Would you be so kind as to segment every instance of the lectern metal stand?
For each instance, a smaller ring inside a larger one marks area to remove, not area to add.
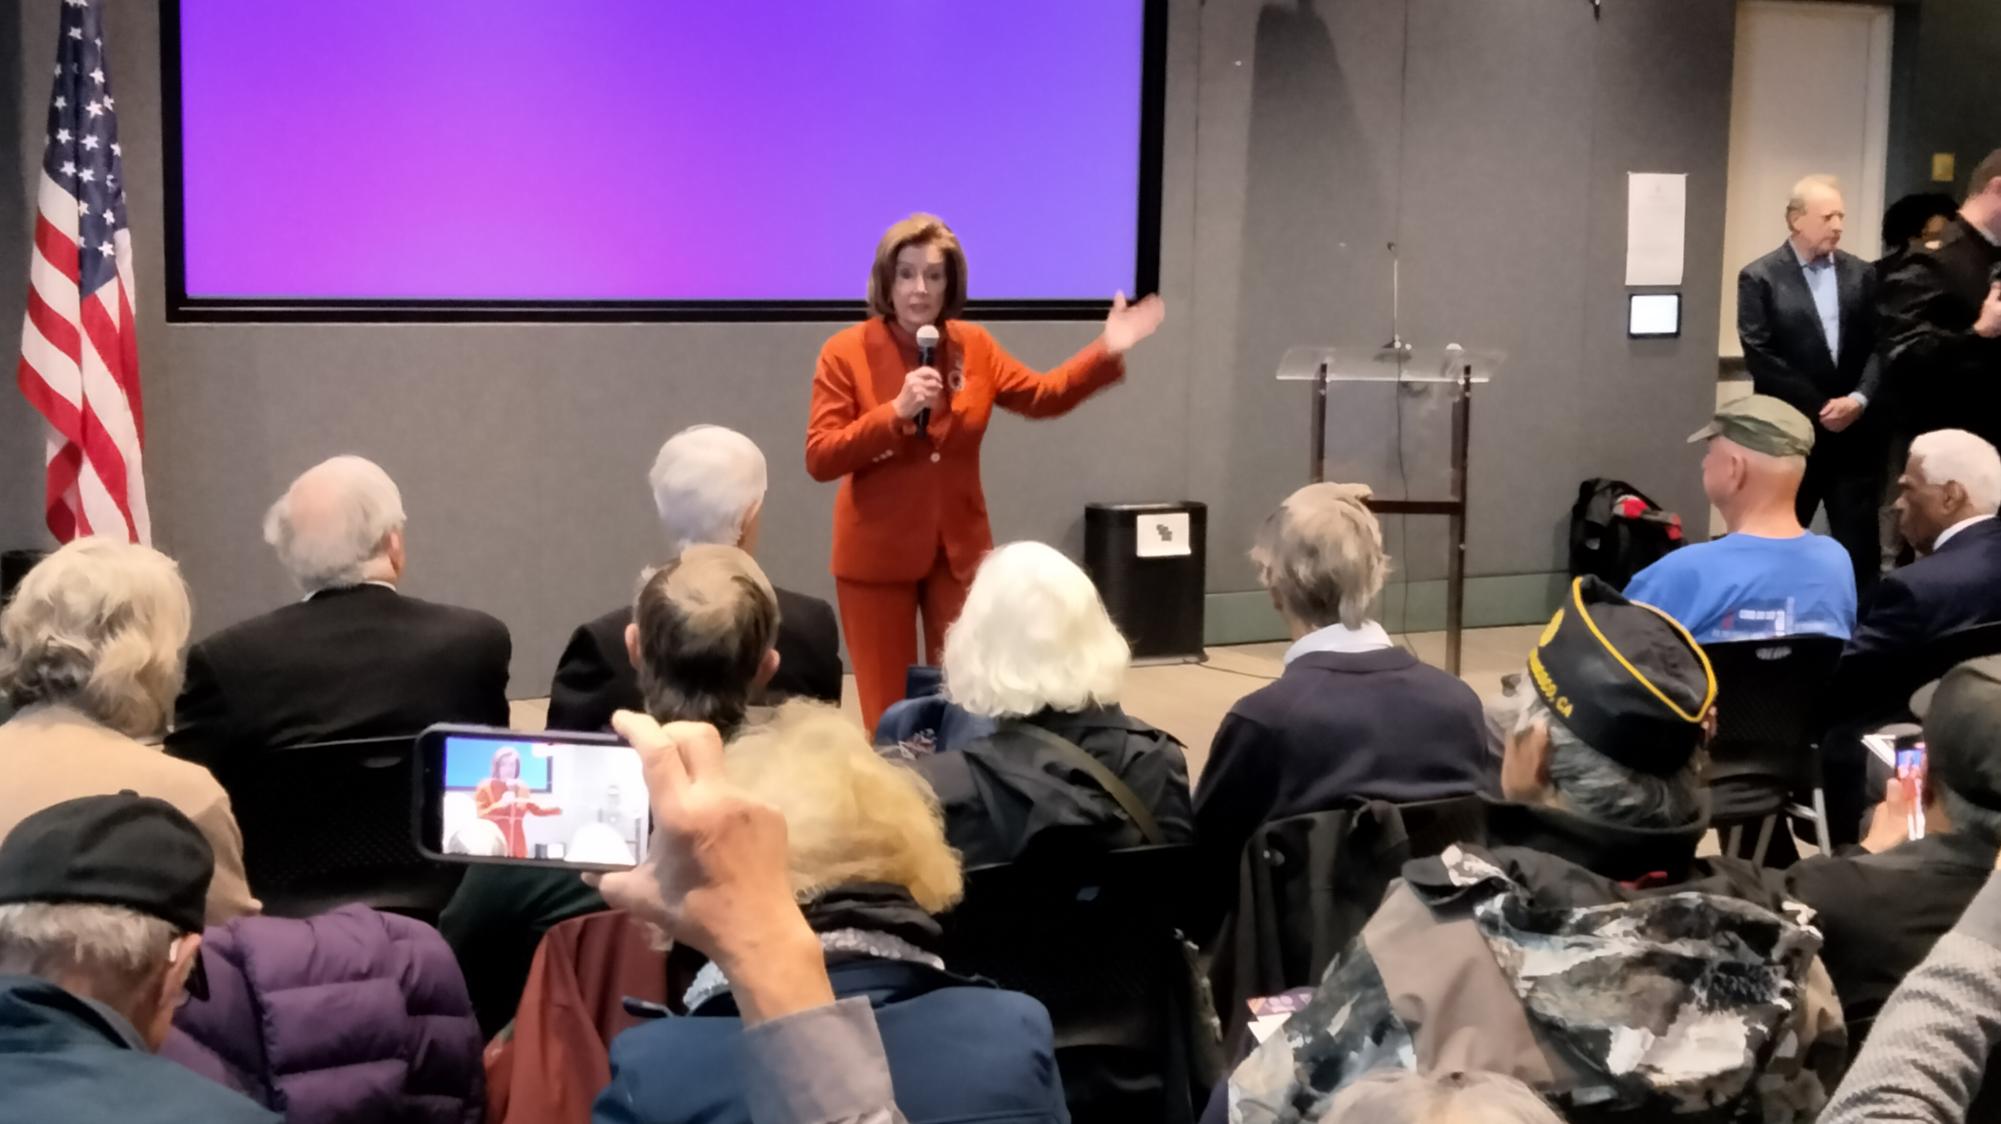
[[[1465,574],[1470,413],[1474,386],[1488,382],[1504,358],[1498,352],[1471,352],[1457,346],[1420,352],[1406,344],[1394,343],[1382,348],[1294,348],[1283,359],[1278,376],[1283,381],[1310,380],[1313,385],[1309,478],[1316,483],[1326,479],[1327,410],[1332,384],[1340,382],[1390,382],[1402,386],[1444,384],[1453,387],[1450,458],[1450,497],[1443,499],[1371,499],[1368,506],[1378,514],[1447,516],[1451,543],[1446,590],[1446,671],[1456,675],[1461,669]]]

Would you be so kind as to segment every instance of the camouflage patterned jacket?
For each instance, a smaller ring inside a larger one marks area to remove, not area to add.
[[[1786,900],[1773,882],[1738,860],[1692,858],[1707,822],[1669,831],[1634,831],[1547,809],[1495,805],[1486,846],[1455,847],[1439,858],[1411,862],[1363,932],[1329,968],[1311,1002],[1232,1073],[1228,1093],[1231,1124],[1319,1120],[1336,1090],[1380,1065],[1440,1072],[1484,1070],[1513,1074],[1550,1098],[1569,1120],[1811,1121],[1839,1079],[1847,1036],[1830,981],[1817,956],[1820,938],[1805,907]]]

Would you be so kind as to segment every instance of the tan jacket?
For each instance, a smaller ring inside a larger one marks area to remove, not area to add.
[[[66,800],[127,790],[165,800],[187,815],[203,833],[214,851],[215,871],[208,895],[207,921],[211,926],[261,911],[261,905],[250,893],[245,874],[242,837],[226,794],[207,769],[166,756],[158,746],[139,742],[65,706],[38,706],[22,711],[0,727],[0,837],[33,812]]]

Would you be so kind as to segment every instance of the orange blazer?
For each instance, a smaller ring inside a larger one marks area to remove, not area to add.
[[[946,405],[930,418],[927,437],[918,437],[914,422],[897,418],[893,405],[907,373],[919,364],[915,341],[880,317],[836,333],[821,349],[814,381],[806,444],[806,469],[818,481],[842,480],[834,511],[832,574],[842,580],[886,583],[917,582],[931,571],[941,543],[954,573],[967,580],[993,544],[979,472],[979,449],[994,406],[1032,418],[1059,416],[1123,376],[1124,364],[1096,341],[1047,375],[1032,370],[1007,353],[983,327],[963,321],[946,321],[934,365],[947,377]]]

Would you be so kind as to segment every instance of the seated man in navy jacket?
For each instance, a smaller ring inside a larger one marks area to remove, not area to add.
[[[1991,444],[1965,430],[1936,430],[1914,439],[1896,503],[1902,534],[1921,554],[1917,560],[1885,576],[1864,604],[1829,693],[1831,733],[1823,741],[1823,764],[1830,827],[1836,843],[1854,841],[1869,794],[1865,754],[1856,735],[1873,727],[1909,719],[1907,700],[1917,688],[1946,670],[1936,665],[1943,636],[1964,628],[2001,621],[2001,525],[1994,518],[2001,501],[2001,456]]]
[[[1940,669],[1919,670],[1910,659],[1942,635],[1969,626],[2001,621],[2001,525],[1994,521],[2001,504],[2001,455],[1986,441],[1964,430],[1939,430],[1921,435],[1913,443],[1896,504],[1902,533],[1921,554],[1916,561],[1887,575],[1864,605],[1844,655],[1839,675],[1843,712],[1860,718],[1889,720],[1906,716],[1905,699]]]
[[[672,559],[693,544],[729,545],[755,554],[767,481],[766,459],[746,436],[721,426],[697,425],[675,434],[660,449],[647,477]],[[563,651],[553,677],[546,723],[548,729],[588,731],[606,729],[615,710],[645,710],[635,669],[626,650],[625,633],[634,616],[629,602],[577,626]],[[777,588],[780,622],[777,643],[781,664],[766,693],[771,703],[798,696],[839,705],[843,673],[839,650],[839,630],[833,610],[824,600]]]
[[[1241,699],[1222,721],[1195,794],[1196,832],[1201,853],[1201,894],[1219,916],[1234,899],[1240,852],[1260,825],[1287,816],[1329,810],[1362,798],[1408,803],[1497,791],[1497,759],[1488,747],[1481,701],[1465,683],[1393,645],[1385,629],[1366,614],[1383,585],[1387,568],[1380,528],[1361,486],[1321,483],[1297,490],[1266,520],[1251,554],[1261,578],[1294,637],[1281,678]]]

